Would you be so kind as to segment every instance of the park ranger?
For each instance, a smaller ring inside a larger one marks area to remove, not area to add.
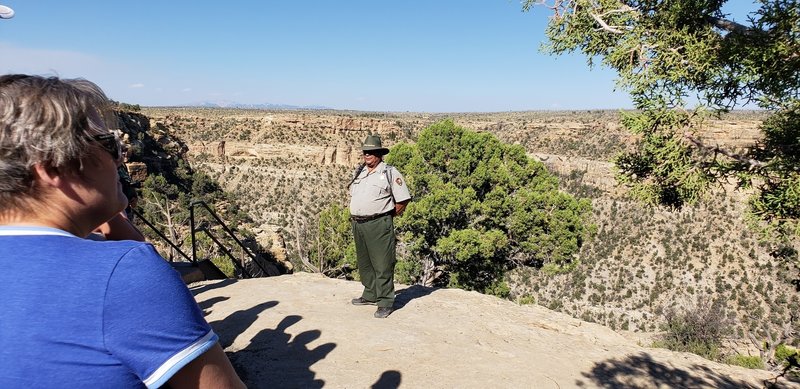
[[[392,313],[394,300],[394,270],[396,261],[395,238],[393,218],[402,214],[411,198],[410,193],[403,176],[396,168],[386,164],[381,160],[390,151],[383,147],[379,135],[368,135],[362,144],[363,162],[356,171],[350,189],[351,194],[350,211],[356,248],[358,269],[364,289],[361,296],[352,300],[353,305],[377,305],[376,318],[385,318]]]

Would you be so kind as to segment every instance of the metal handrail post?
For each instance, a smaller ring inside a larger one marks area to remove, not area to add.
[[[253,278],[250,272],[242,265],[238,263],[234,255],[207,229],[202,229],[201,231],[206,233],[206,235],[210,237],[214,243],[216,243],[219,248],[230,258],[232,263],[245,275],[249,278]]]
[[[195,205],[202,205],[208,212],[217,222],[230,237],[238,244],[257,266],[262,270],[263,274],[269,274],[265,268],[258,262],[256,258],[236,236],[218,215],[212,210],[208,204],[201,200],[194,200],[191,204],[191,210],[193,211]],[[194,231],[194,228],[192,224],[192,231]]]
[[[217,222],[231,238],[233,238],[241,247],[245,247],[244,245],[218,216],[208,205],[208,204],[201,200],[197,200],[193,202],[193,205],[196,204],[202,205]]]
[[[196,264],[197,262],[197,254],[195,234],[195,226],[194,205],[194,201],[190,205],[190,224],[192,255],[192,262]]]
[[[191,261],[192,259],[186,254],[174,243],[168,238],[138,211],[134,208],[132,209],[133,213],[137,216],[138,220],[142,221],[146,225],[157,235],[185,259]],[[169,262],[173,262],[172,256],[170,257]]]

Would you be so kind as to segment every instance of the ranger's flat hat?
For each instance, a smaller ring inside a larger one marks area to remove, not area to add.
[[[362,151],[371,151],[383,154],[384,155],[389,153],[389,149],[383,147],[379,135],[368,135],[365,139],[362,145]]]

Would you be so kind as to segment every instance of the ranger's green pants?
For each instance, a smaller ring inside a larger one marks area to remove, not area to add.
[[[396,243],[392,216],[388,215],[369,221],[359,223],[353,220],[352,225],[356,248],[357,264],[362,284],[365,288],[361,296],[366,300],[376,302],[378,307],[392,307],[395,295],[394,290],[394,271],[396,260],[395,244]]]

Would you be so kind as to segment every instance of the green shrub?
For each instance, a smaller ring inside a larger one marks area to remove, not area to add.
[[[720,299],[712,302],[705,298],[700,298],[695,306],[679,311],[669,308],[664,311],[664,323],[661,328],[665,333],[654,343],[654,347],[661,347],[676,351],[690,352],[711,360],[719,360],[721,343],[724,337],[731,332],[731,327],[724,309],[724,304]]]
[[[395,268],[395,280],[396,282],[409,285],[417,283],[419,279],[418,275],[422,273],[422,263],[418,261],[398,258]]]
[[[226,256],[214,256],[210,258],[210,259],[213,264],[229,278],[235,278],[235,272],[236,270],[230,258]]]
[[[725,363],[732,365],[743,367],[751,369],[764,369],[764,364],[759,356],[749,356],[737,354],[726,358]]]
[[[568,264],[547,263],[542,266],[541,270],[545,275],[551,276],[568,273],[575,269],[578,263],[579,262],[575,261]]]
[[[528,295],[524,295],[526,296],[522,296],[518,299],[517,303],[521,305],[529,305],[536,304],[536,300],[534,296]]]
[[[800,377],[800,353],[797,349],[781,343],[776,349],[775,354],[775,359],[788,375],[794,377]]]
[[[798,350],[790,346],[783,344],[777,346],[775,353],[775,359],[778,361],[783,361],[787,359],[792,356],[798,357]]]
[[[675,351],[687,352],[695,354],[710,360],[718,360],[720,356],[720,344],[700,341],[696,340],[684,341],[680,341],[673,338],[668,339],[655,340],[652,346],[658,348],[664,348]]]
[[[521,146],[504,143],[494,135],[457,126],[452,120],[444,120],[425,128],[414,143],[401,143],[395,146],[386,161],[401,170],[415,199],[408,206],[405,216],[396,220],[395,225],[407,245],[410,260],[425,261],[434,260],[434,285],[473,290],[502,297],[509,296],[509,289],[503,279],[507,271],[524,266],[539,268],[552,263],[547,272],[554,273],[571,270],[570,265],[593,229],[588,217],[591,212],[591,201],[584,199],[577,199],[558,190],[558,178],[549,173],[543,164],[529,157]]]

